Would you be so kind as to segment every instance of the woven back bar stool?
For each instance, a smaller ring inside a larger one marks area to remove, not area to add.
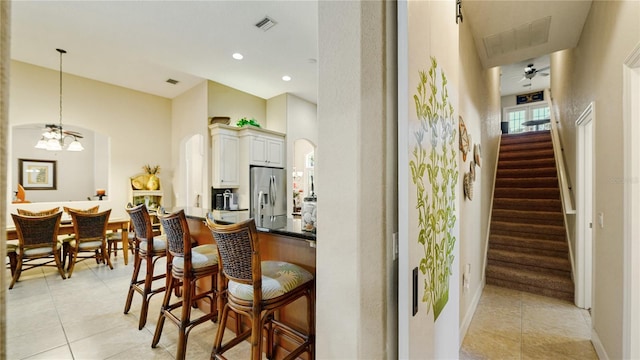
[[[153,282],[166,277],[166,273],[164,271],[154,274],[155,265],[158,260],[165,257],[167,247],[166,238],[159,236],[154,236],[149,213],[145,205],[143,204],[133,207],[129,206],[126,210],[130,217],[135,234],[134,243],[134,267],[125,305],[123,313],[127,314],[131,307],[134,292],[139,293],[142,297],[141,311],[139,321],[139,331],[145,326],[146,322],[150,298],[154,295],[165,291],[166,287],[164,286],[153,288]],[[143,278],[139,279],[139,275],[143,261],[145,264],[145,274]]]
[[[167,238],[168,245],[167,264],[167,288],[161,308],[152,343],[152,347],[156,348],[162,333],[165,319],[168,319],[178,327],[178,341],[176,359],[185,359],[187,342],[189,332],[196,326],[209,320],[214,321],[218,318],[216,305],[217,291],[218,260],[216,245],[208,244],[193,247],[186,217],[183,210],[171,214],[158,216]],[[209,300],[210,310],[197,318],[192,318],[192,307],[197,301],[205,298]],[[197,280],[210,277],[211,283],[211,288],[197,293]],[[171,303],[172,293],[181,287],[183,298]]]
[[[60,256],[61,243],[57,239],[58,232],[61,216],[61,212],[50,215],[38,216],[26,216],[11,214],[15,225],[18,236],[18,245],[14,248],[15,254],[15,267],[9,289],[12,289],[15,284],[18,280],[23,270],[27,270],[35,267],[48,265],[49,267],[53,261],[63,279],[66,279],[63,267],[61,263]],[[49,261],[41,262],[42,258],[49,258]]]
[[[315,359],[315,326],[314,277],[310,272],[294,264],[280,261],[261,261],[258,235],[254,219],[231,225],[219,225],[207,217],[207,224],[217,244],[222,272],[228,281],[226,293],[227,298],[213,346],[211,359],[226,359],[222,354],[244,340],[250,337],[251,349],[251,359],[256,360],[261,359],[262,349],[263,328],[267,333],[265,350],[268,360],[275,356],[275,335],[284,335],[298,343],[298,347],[290,352],[284,359],[294,359],[304,352],[309,353],[309,359]],[[302,297],[307,298],[307,333],[303,332],[277,320],[276,314],[280,309]],[[229,311],[233,311],[237,318],[244,316],[249,319],[251,327],[244,331],[236,329],[236,337],[222,344]]]

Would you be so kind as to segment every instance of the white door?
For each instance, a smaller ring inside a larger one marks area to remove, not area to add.
[[[591,103],[576,122],[577,128],[577,182],[576,241],[576,255],[575,302],[577,306],[586,309],[591,308],[592,293],[593,253],[593,243],[592,238],[594,222],[593,211],[593,176],[594,172],[593,165],[593,147],[594,103]]]

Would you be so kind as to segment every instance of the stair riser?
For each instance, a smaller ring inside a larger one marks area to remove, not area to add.
[[[495,244],[491,244],[490,249],[509,251],[516,253],[520,253],[524,255],[539,255],[557,258],[564,259],[567,254],[567,250],[555,251],[551,250],[539,249],[531,247],[520,247],[504,245],[497,244],[493,243]]]
[[[486,284],[509,288],[516,290],[523,291],[535,294],[573,302],[574,298],[573,292],[569,293],[566,292],[549,289],[540,288],[535,286],[524,284],[516,283],[506,280],[494,278],[487,276],[486,280]]]
[[[538,169],[498,169],[496,176],[499,178],[525,178],[529,179],[544,178],[557,178],[557,172],[555,168],[542,168]]]
[[[521,225],[545,225],[560,226],[564,226],[564,221],[562,217],[554,218],[555,219],[543,218],[528,217],[520,218],[506,215],[504,216],[496,215],[495,212],[492,217],[492,221],[503,222],[510,222]],[[499,211],[504,211],[503,209]]]
[[[531,188],[527,189],[517,188],[504,188],[496,188],[494,194],[495,197],[502,198],[545,199],[560,199],[560,194],[559,189],[539,188]]]
[[[523,188],[534,188],[545,187],[543,188],[558,187],[558,181],[554,173],[554,176],[544,177],[530,178],[496,178],[496,189],[508,187]]]
[[[539,225],[535,225],[531,224],[525,225],[516,223],[506,222],[502,222],[492,221],[491,226],[492,229],[502,232],[519,232],[531,234],[542,235],[546,235],[563,236],[565,233],[565,229],[561,226]]]
[[[566,271],[554,269],[544,268],[533,266],[529,266],[521,264],[498,261],[491,259],[487,259],[487,276],[489,276],[492,267],[502,268],[506,273],[510,269],[519,270],[523,270],[535,272],[539,275],[545,275],[561,277],[571,282],[571,276],[570,271]],[[555,289],[555,290],[559,290],[570,291],[564,288],[565,283],[556,283],[555,278],[551,277],[542,282],[537,284],[537,286]],[[532,281],[522,279],[514,280],[520,276],[518,272],[509,272],[509,276],[491,275],[495,277],[500,277],[510,281],[511,277],[515,278],[512,281],[523,283],[532,283]]]
[[[543,251],[561,252],[565,254],[563,258],[568,258],[568,246],[566,242],[538,240],[527,238],[514,237],[492,234],[490,237],[490,246],[497,245],[506,247],[523,248],[530,248],[536,251]]]
[[[520,160],[503,160],[498,162],[498,169],[514,169],[526,167],[527,168],[548,168],[555,167],[555,158],[544,158],[542,159],[534,159],[528,160],[524,162]]]
[[[522,160],[522,161],[532,159],[551,159],[554,157],[553,150],[549,149],[550,150],[542,150],[530,151],[526,150],[522,151],[518,151],[501,153],[499,157],[499,161],[503,161],[505,160],[509,161]]]
[[[551,141],[539,141],[535,142],[519,143],[505,144],[501,143],[500,149],[501,153],[507,152],[530,151],[536,151],[542,149],[546,149],[553,148],[553,145]]]
[[[561,212],[562,210],[561,204],[559,200],[552,200],[548,199],[544,200],[515,199],[495,198],[493,207],[496,209],[502,209],[509,210],[507,209],[526,211],[526,210],[539,211],[556,211]]]
[[[565,258],[553,257],[532,256],[531,254],[511,252],[506,253],[504,252],[490,250],[488,253],[488,262],[494,265],[507,266],[528,270],[535,269],[535,271],[562,276],[570,276],[571,268],[569,261]]]
[[[543,141],[551,141],[550,131],[539,131],[541,132],[532,133],[532,132],[516,134],[503,134],[501,137],[501,144],[527,143]]]
[[[512,231],[501,229],[491,229],[491,234],[505,236],[516,237],[529,238],[535,240],[556,241],[563,242],[567,241],[564,233],[560,235],[548,234],[532,233],[524,231]]]

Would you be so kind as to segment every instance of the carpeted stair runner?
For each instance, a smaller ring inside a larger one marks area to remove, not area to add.
[[[494,195],[486,273],[486,283],[572,301],[574,297],[574,287],[572,279],[568,248],[551,136],[549,130],[516,134],[508,134],[502,135]]]

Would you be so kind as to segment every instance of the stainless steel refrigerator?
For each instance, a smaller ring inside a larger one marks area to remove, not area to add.
[[[255,166],[250,168],[250,185],[251,189],[250,196],[250,215],[260,223],[260,219],[270,218],[278,216],[282,216],[286,218],[286,212],[287,208],[286,203],[286,170],[281,168],[257,167]]]

